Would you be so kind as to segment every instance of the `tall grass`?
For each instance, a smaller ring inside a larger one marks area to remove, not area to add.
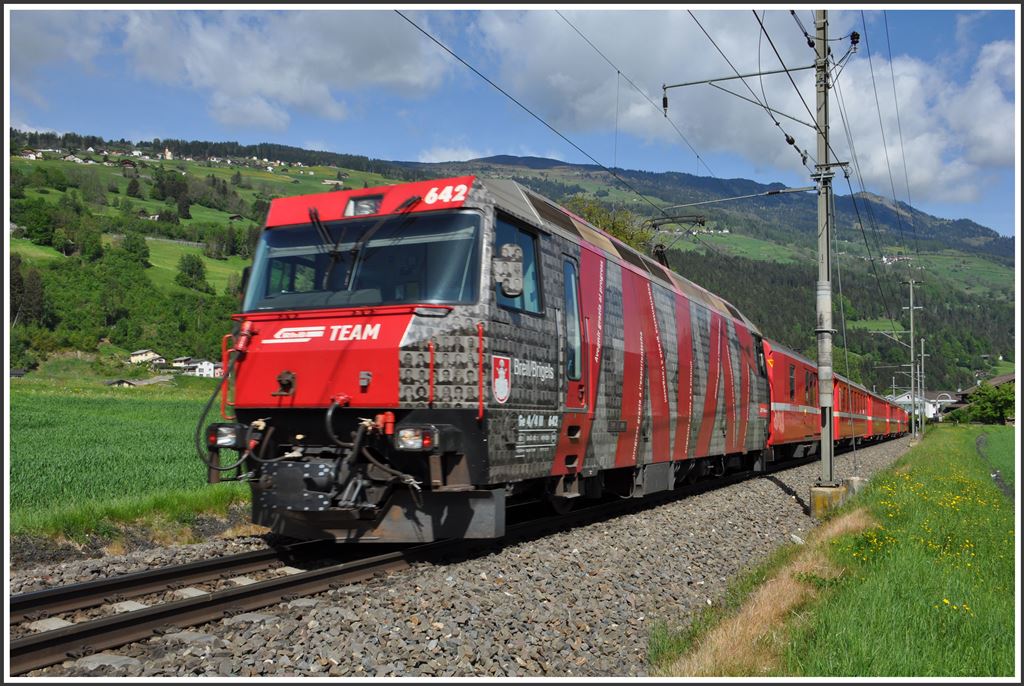
[[[127,521],[154,514],[182,521],[197,511],[222,511],[232,502],[246,499],[246,489],[236,484],[207,485],[205,469],[196,456],[191,437],[205,401],[213,388],[209,380],[181,379],[182,384],[159,385],[136,388],[107,388],[100,379],[89,374],[88,362],[71,359],[52,361],[38,378],[11,380],[9,480],[11,533],[57,534],[74,537],[111,528],[112,522]]]
[[[988,427],[937,427],[892,470],[875,477],[858,505],[866,505],[880,525],[859,534],[835,539],[831,554],[847,571],[842,582],[808,613],[805,622],[794,627],[785,661],[785,674],[812,676],[938,676],[953,677],[1012,676],[1014,669],[1014,557],[1016,541],[1013,503],[992,484],[987,466],[975,452],[975,437]],[[989,442],[990,455],[1006,448]]]

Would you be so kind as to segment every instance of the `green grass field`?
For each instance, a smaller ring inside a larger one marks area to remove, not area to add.
[[[108,533],[115,523],[132,521],[155,515],[184,522],[200,511],[223,512],[230,503],[248,498],[247,489],[237,484],[206,485],[206,468],[198,461],[193,444],[193,432],[204,404],[214,387],[213,379],[177,378],[171,383],[133,388],[113,388],[102,385],[109,376],[96,373],[88,360],[58,359],[44,364],[39,371],[20,379],[11,379],[10,420],[10,532],[55,535],[76,538],[88,533]]]
[[[32,265],[65,259],[65,257],[57,250],[49,246],[43,246],[34,244],[28,239],[11,237],[10,239],[10,249],[12,253],[16,252],[20,254],[24,263]]]
[[[989,435],[989,455],[1008,467],[1004,474],[1013,479],[1013,428],[993,426],[939,427],[929,431],[924,441],[884,474],[876,475],[858,505],[867,507],[880,526],[835,540],[831,554],[848,571],[837,585],[806,613],[790,638],[785,673],[796,676],[971,677],[1011,676],[1014,671],[1014,558],[1015,554],[1014,505],[993,484],[986,464],[975,453],[975,439],[981,431]]]
[[[1015,274],[1013,269],[993,262],[980,257],[951,250],[945,250],[940,253],[922,253],[919,261],[926,271],[954,283],[959,289],[971,294],[982,295],[1012,299],[1015,285]]]
[[[671,249],[683,251],[700,251],[707,250],[709,244],[719,251],[724,253],[751,259],[787,263],[806,262],[813,259],[813,255],[798,247],[784,245],[740,234],[731,233],[729,234],[700,234],[700,240],[693,237],[684,237],[675,242]],[[676,237],[665,237],[665,242],[670,245]]]
[[[701,664],[702,674],[737,677],[1005,677],[1014,675],[1015,550],[1014,503],[993,484],[988,464],[976,453],[975,440],[983,432],[987,437],[987,455],[1011,485],[1015,478],[1015,431],[1012,426],[935,426],[918,445],[887,470],[872,476],[867,489],[830,515],[840,521],[860,510],[870,513],[869,528],[805,546],[785,545],[773,551],[766,560],[731,579],[723,600],[697,613],[685,628],[673,629],[664,618],[651,626],[647,657],[654,675],[694,677],[680,665]],[[772,612],[761,605],[747,606],[748,601],[803,555],[804,548],[829,558],[835,572],[827,578],[804,574],[818,597],[807,596],[787,613],[788,620],[767,625],[750,650],[775,656],[770,665],[748,671],[744,645],[718,651],[715,663],[681,661],[697,654],[716,636],[726,646],[729,636],[715,631],[745,608],[749,619]]]

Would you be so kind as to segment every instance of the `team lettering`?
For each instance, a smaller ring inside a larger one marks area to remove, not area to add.
[[[381,324],[368,324],[364,325],[358,324],[353,325],[348,324],[344,325],[333,325],[330,327],[331,331],[329,341],[377,340]]]

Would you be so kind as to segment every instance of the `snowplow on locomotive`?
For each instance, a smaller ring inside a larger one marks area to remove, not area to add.
[[[813,445],[814,431],[785,432],[793,388],[772,373],[773,345],[735,307],[516,182],[465,177],[272,200],[233,333],[224,337],[224,376],[196,429],[197,448],[213,483],[225,476],[251,483],[253,520],[287,536],[366,542],[501,537],[508,501],[541,498],[561,510],[580,497],[641,497],[692,480],[762,466],[797,445]],[[888,408],[885,400],[872,396],[836,419],[850,418],[845,440],[868,440],[902,433],[868,418]],[[223,420],[202,430],[205,417],[219,395]],[[818,411],[806,388],[801,414]]]

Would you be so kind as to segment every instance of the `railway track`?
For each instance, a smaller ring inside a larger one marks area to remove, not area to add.
[[[358,557],[306,571],[286,566],[284,574],[251,583],[199,593],[180,599],[14,638],[9,643],[10,671],[16,675],[148,638],[153,635],[205,623],[276,604],[300,596],[315,594],[404,568],[417,561],[472,556],[484,550],[664,504],[669,501],[732,485],[758,475],[751,472],[738,472],[715,479],[684,486],[664,494],[642,499],[622,499],[579,508],[563,515],[542,517],[508,525],[504,539],[475,541],[449,540],[383,551],[384,546],[349,548],[316,542],[299,543],[283,549],[257,551],[134,573],[117,577],[16,595],[9,598],[11,624],[37,619],[163,591],[185,588],[192,584],[270,568],[282,562],[296,562],[326,555],[354,555]],[[812,462],[817,458],[807,458],[771,465],[765,475]]]

